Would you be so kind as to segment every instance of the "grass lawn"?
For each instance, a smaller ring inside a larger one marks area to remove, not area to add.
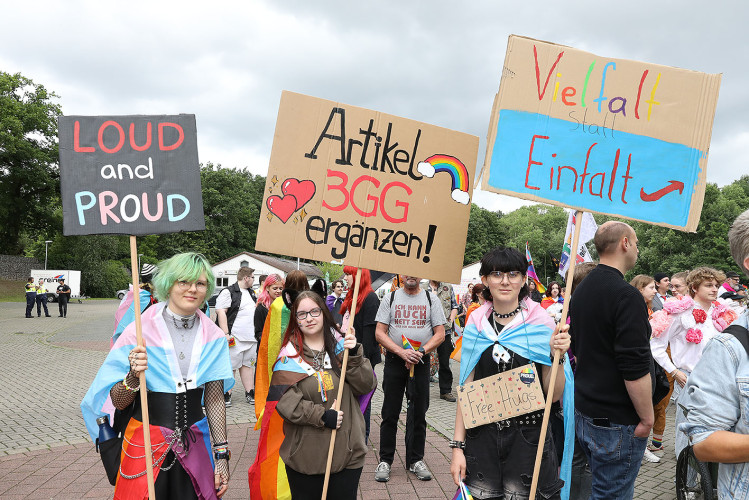
[[[17,280],[19,281],[0,279],[0,302],[26,302],[24,285],[25,287],[26,280]]]

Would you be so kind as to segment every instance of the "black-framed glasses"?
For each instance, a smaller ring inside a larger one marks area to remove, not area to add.
[[[319,317],[322,313],[322,309],[318,307],[314,308],[309,311],[297,311],[296,315],[297,319],[297,320],[301,321],[306,319],[308,315],[312,317]]]
[[[488,275],[498,281],[502,281],[506,277],[510,283],[518,283],[523,281],[524,277],[522,272],[518,271],[511,271],[507,272],[497,271],[491,271]]]
[[[191,281],[181,280],[176,282],[180,290],[188,290],[194,285],[198,291],[207,291],[207,283],[203,281]]]

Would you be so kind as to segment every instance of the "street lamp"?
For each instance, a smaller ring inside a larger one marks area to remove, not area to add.
[[[44,269],[47,270],[48,244],[53,242],[51,241],[53,240],[45,240],[45,265]]]

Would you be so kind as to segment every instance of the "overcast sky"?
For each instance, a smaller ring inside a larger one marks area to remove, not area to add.
[[[480,138],[477,171],[482,165],[492,102],[499,84],[509,34],[518,34],[590,51],[605,57],[632,59],[723,75],[709,156],[707,180],[722,186],[748,172],[749,143],[747,41],[748,2],[662,1],[595,2],[573,1],[377,1],[171,2],[37,1],[4,3],[0,23],[0,71],[22,74],[56,92],[65,115],[193,113],[197,116],[199,159],[266,175],[281,90],[289,90],[397,115],[473,134]],[[508,211],[519,206],[521,201],[476,190],[474,201],[487,209]]]

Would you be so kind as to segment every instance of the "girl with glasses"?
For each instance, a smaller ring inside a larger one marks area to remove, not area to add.
[[[300,292],[290,310],[290,319],[273,373],[265,411],[256,461],[250,469],[250,493],[252,498],[265,498],[270,492],[260,491],[262,480],[260,476],[264,470],[275,470],[269,463],[280,457],[285,464],[289,490],[293,499],[321,499],[328,452],[332,430],[337,428],[327,497],[337,499],[355,499],[367,450],[365,442],[365,423],[357,396],[367,394],[375,388],[374,372],[353,332],[343,335],[336,326],[323,298],[314,292]],[[338,392],[344,348],[350,350],[339,412],[333,409]],[[268,431],[283,428],[283,439],[277,452],[269,448],[270,440],[278,442],[278,437]]]
[[[214,278],[210,265],[201,254],[183,252],[159,264],[153,283],[159,302],[146,310],[141,319],[144,347],[136,345],[135,323],[128,325],[114,344],[81,405],[87,427],[93,439],[99,434],[96,419],[106,414],[112,405],[119,411],[113,422],[116,428],[123,419],[127,426],[122,446],[122,459],[117,475],[114,498],[145,498],[147,494],[146,468],[141,405],[137,391],[147,390],[152,454],[156,497],[162,499],[217,499],[226,492],[229,478],[228,461],[231,457],[227,440],[224,392],[232,387],[234,380],[230,365],[228,347],[223,332],[199,310],[214,288]],[[147,372],[146,387],[140,387],[141,372]],[[204,400],[206,416],[201,407]]]
[[[456,484],[462,479],[476,499],[527,498],[530,491],[530,479],[533,475],[537,445],[540,439],[545,443],[538,485],[539,497],[559,499],[562,488],[569,481],[574,431],[574,395],[571,368],[563,353],[555,381],[550,379],[552,358],[549,351],[560,350],[565,353],[571,344],[567,326],[557,327],[541,306],[529,298],[526,277],[528,262],[523,254],[512,248],[497,248],[482,257],[480,272],[486,302],[468,317],[462,340],[460,386],[530,364],[545,395],[553,386],[555,401],[564,396],[565,420],[565,453],[560,474],[550,428],[544,437],[540,435],[544,408],[515,417],[466,429],[461,410],[458,405],[452,449],[451,473]]]

